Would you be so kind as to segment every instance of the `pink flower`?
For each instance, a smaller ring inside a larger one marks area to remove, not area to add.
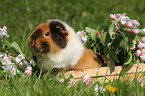
[[[59,79],[57,80],[61,83],[65,82],[64,81],[63,77],[62,79],[57,78]]]
[[[22,74],[26,74],[31,75],[32,69],[32,68],[33,67],[29,66],[25,68],[25,72]]]
[[[115,14],[115,17],[118,19],[121,15],[122,14],[117,13],[119,14]]]
[[[25,68],[25,70],[29,70],[32,71],[32,68],[29,64],[29,66]]]
[[[90,85],[91,83],[91,77],[86,76],[88,75],[84,75],[82,76],[84,84],[86,85]]]
[[[137,20],[133,20],[132,23],[134,26],[140,26],[140,25],[139,21],[138,23]]]
[[[128,22],[124,25],[128,28],[131,28],[132,27],[132,23],[130,22]]]
[[[26,74],[31,75],[31,70],[24,70],[26,71],[22,74]]]
[[[141,40],[143,42],[145,42],[145,37],[142,37]]]
[[[7,30],[7,27],[5,26],[4,25],[3,30]]]
[[[137,57],[141,55],[141,50],[137,50],[135,54]]]
[[[111,14],[110,13],[109,18],[113,20],[116,19],[115,15]]]
[[[141,49],[141,54],[145,54],[145,49]]]
[[[131,48],[129,49],[134,50],[136,48],[135,45]]]
[[[137,34],[140,32],[136,29],[132,29],[131,32],[136,35]]]
[[[139,41],[137,46],[140,50],[141,49],[145,47],[145,44],[144,43]]]

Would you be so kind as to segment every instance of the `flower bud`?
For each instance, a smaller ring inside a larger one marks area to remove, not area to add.
[[[136,35],[137,34],[140,32],[136,29],[132,29],[131,32]]]
[[[96,33],[97,35],[101,35],[100,34],[97,30]]]
[[[111,14],[110,13],[109,18],[113,20],[116,19],[115,15]]]
[[[133,20],[132,23],[134,26],[140,26],[140,25],[139,21],[138,23],[137,20]]]
[[[141,50],[137,50],[135,54],[137,57],[141,55]]]
[[[145,42],[145,37],[142,37],[141,40],[143,42]]]
[[[128,22],[124,25],[128,28],[132,27],[132,23],[130,22]]]
[[[119,14],[115,14],[115,17],[118,19],[121,15],[122,14],[117,13]]]

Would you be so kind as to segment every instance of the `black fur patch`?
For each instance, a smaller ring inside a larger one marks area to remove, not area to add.
[[[49,48],[49,44],[45,41],[40,43],[42,44],[41,45],[42,53],[48,53],[50,51]]]
[[[65,48],[66,44],[66,41],[65,36],[61,35],[63,34],[61,33],[56,29],[56,25],[57,26],[61,27],[63,31],[65,31],[65,27],[64,26],[61,22],[57,21],[51,21],[50,24],[50,28],[51,36],[54,42],[61,48]]]
[[[31,36],[31,42],[35,40],[36,40],[36,39],[41,37],[42,33],[41,29],[39,29],[35,31]]]
[[[35,31],[31,36],[31,44],[30,42],[32,50],[39,53],[48,53],[49,51],[49,44],[45,41],[40,41],[40,45],[41,43],[40,48],[37,48],[36,45],[36,41],[39,37],[40,39],[42,35],[42,31],[39,29]]]
[[[36,63],[37,61],[37,57],[36,56],[32,56],[33,59]]]

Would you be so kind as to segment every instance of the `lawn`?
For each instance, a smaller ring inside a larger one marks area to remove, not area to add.
[[[90,27],[98,30],[99,31],[103,30],[103,29],[110,21],[109,15],[116,13],[125,13],[131,18],[137,19],[140,24],[139,28],[144,28],[145,24],[144,20],[145,14],[144,10],[145,10],[145,0],[128,0],[130,1],[124,0],[22,0],[0,0],[0,28],[6,25],[9,36],[10,37],[5,39],[11,43],[14,41],[17,42],[25,55],[26,60],[28,61],[32,59],[28,46],[28,38],[30,34],[33,30],[33,28],[43,21],[50,19],[59,19],[63,21],[68,23],[72,27],[73,27],[76,32],[82,30],[86,27]],[[94,89],[96,84],[101,86],[105,88],[106,85],[110,84],[118,89],[114,94],[108,91],[102,92],[104,93],[99,92],[99,95],[104,96],[115,96],[113,95],[122,96],[132,96],[136,95],[141,96],[145,95],[144,87],[139,86],[141,82],[137,82],[137,76],[134,80],[134,82],[124,81],[123,79],[119,79],[105,83],[96,82],[95,84],[91,84],[87,86],[83,84],[83,81],[78,81],[73,87],[68,85],[69,79],[65,80],[62,84],[58,80],[59,77],[55,76],[49,72],[41,77],[40,75],[38,76],[34,73],[30,76],[23,77],[22,75],[17,75],[13,78],[8,79],[0,73],[0,95],[3,96],[44,96],[42,95],[51,96],[92,96],[96,94]],[[19,53],[12,49],[13,48],[5,47],[11,56],[17,56]],[[2,69],[0,72],[1,73]]]

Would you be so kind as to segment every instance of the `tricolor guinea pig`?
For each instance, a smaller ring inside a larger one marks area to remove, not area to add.
[[[39,24],[33,31],[30,35],[29,40],[29,47],[33,57],[33,59],[38,67],[38,68],[44,70],[42,71],[47,71],[51,68],[64,69],[81,69],[96,68],[101,66],[100,60],[99,59],[91,50],[86,48],[81,41],[73,29],[67,24],[59,20],[53,19],[55,20],[48,20]]]

